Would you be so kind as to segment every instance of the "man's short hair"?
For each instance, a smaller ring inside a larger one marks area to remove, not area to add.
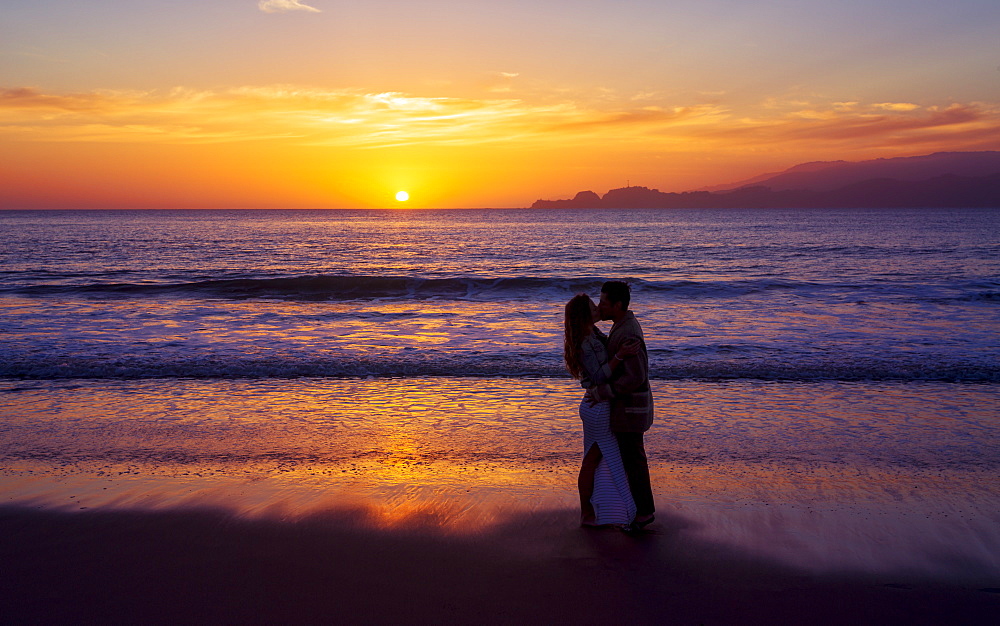
[[[601,292],[607,295],[607,300],[612,303],[621,302],[623,312],[628,309],[630,302],[630,287],[626,282],[620,281],[607,281],[602,285]]]

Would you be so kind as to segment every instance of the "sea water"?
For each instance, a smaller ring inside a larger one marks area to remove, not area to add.
[[[804,567],[892,569],[993,581],[1000,569],[1000,210],[707,211],[661,210],[599,211],[453,210],[449,211],[72,211],[0,212],[0,497],[5,504],[77,510],[219,505],[247,514],[298,514],[330,507],[363,506],[389,525],[428,514],[443,528],[486,525],[515,511],[573,510],[581,441],[576,406],[582,392],[561,365],[563,304],[579,291],[596,298],[604,279],[626,279],[649,346],[657,419],[646,438],[661,524]]]
[[[597,298],[604,279],[622,279],[632,283],[633,307],[645,330],[654,379],[861,380],[1000,382],[1000,210],[652,210],[604,211],[454,210],[450,211],[100,211],[0,212],[0,305],[3,317],[0,376],[11,379],[355,377],[360,376],[562,376],[562,305],[579,291]]]

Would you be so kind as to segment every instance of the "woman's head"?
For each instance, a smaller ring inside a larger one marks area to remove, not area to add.
[[[596,319],[597,307],[587,294],[577,294],[565,305],[565,313],[564,326],[565,330],[564,341],[564,356],[567,368],[574,378],[580,378],[582,374],[579,353],[581,344],[586,337],[593,332],[593,324]]]

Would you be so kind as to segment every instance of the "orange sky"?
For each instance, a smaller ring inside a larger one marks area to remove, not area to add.
[[[673,192],[730,182],[808,161],[918,155],[942,150],[1000,150],[1000,18],[991,3],[965,2],[915,13],[892,1],[876,9],[852,1],[836,9],[817,3],[763,3],[752,12],[721,0],[670,10],[651,2],[624,2],[613,10],[599,3],[513,3],[499,16],[485,2],[337,3],[279,1],[149,3],[145,8],[110,0],[89,6],[48,0],[1,9],[0,58],[0,208],[111,207],[394,207],[397,190],[410,192],[409,207],[520,207],[540,198],[567,197],[584,188],[602,193],[627,182]]]

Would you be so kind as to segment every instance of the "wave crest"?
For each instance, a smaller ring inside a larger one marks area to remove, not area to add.
[[[1,292],[32,296],[86,296],[136,298],[162,296],[231,299],[264,298],[309,301],[366,300],[375,299],[439,299],[512,300],[535,298],[560,300],[576,293],[598,294],[604,279],[596,277],[539,277],[523,276],[501,277],[423,277],[320,274],[288,277],[246,277],[177,282],[140,283],[42,284],[5,288]],[[786,292],[798,295],[829,295],[833,293],[842,298],[899,298],[933,302],[962,301],[996,302],[1000,300],[993,284],[974,283],[949,287],[906,284],[821,283],[768,278],[737,280],[647,280],[627,279],[635,292],[667,299],[678,298],[730,298],[763,293]]]
[[[105,379],[158,379],[181,378],[217,379],[421,377],[569,378],[560,360],[541,356],[531,359],[501,355],[474,358],[438,355],[382,358],[275,358],[212,356],[195,359],[152,359],[134,358],[104,359],[7,358],[0,366],[0,378],[11,380]],[[662,380],[726,380],[747,379],[788,382],[803,381],[927,381],[969,383],[1000,383],[1000,366],[988,362],[958,361],[944,358],[928,359],[870,358],[862,361],[840,362],[816,359],[793,362],[768,359],[746,359],[651,363],[650,378]]]

